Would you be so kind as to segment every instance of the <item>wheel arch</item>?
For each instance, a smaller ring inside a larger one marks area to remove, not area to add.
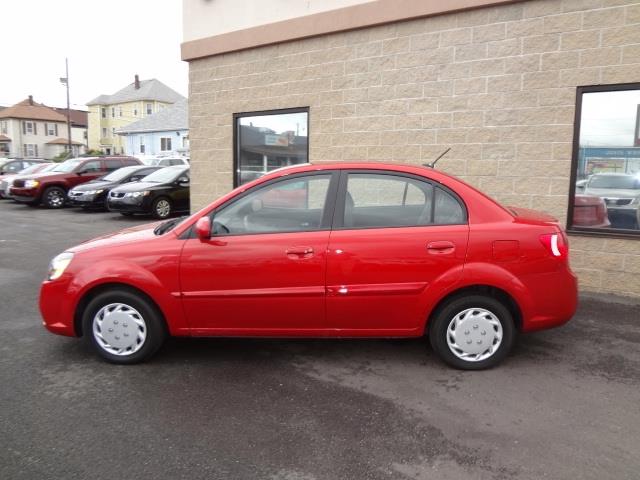
[[[518,331],[522,330],[522,326],[523,316],[522,311],[515,298],[506,291],[498,287],[486,284],[475,284],[465,286],[454,290],[448,293],[437,302],[428,314],[425,322],[424,333],[427,334],[431,324],[431,320],[450,302],[458,298],[470,295],[484,295],[495,299],[503,304],[509,311],[512,315],[515,323],[515,326]]]
[[[74,325],[74,330],[77,337],[83,337],[82,314],[88,305],[97,295],[110,290],[123,290],[142,297],[155,309],[162,321],[166,332],[169,332],[165,314],[157,303],[152,297],[142,290],[129,284],[116,282],[111,282],[96,285],[85,292],[78,302],[74,311],[74,315],[73,319]]]

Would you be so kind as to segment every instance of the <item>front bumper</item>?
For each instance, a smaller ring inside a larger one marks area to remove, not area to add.
[[[145,197],[140,197],[136,198],[130,197],[117,198],[109,197],[107,205],[110,211],[132,213],[149,213],[151,210],[151,201],[148,195]]]
[[[10,194],[13,199],[18,202],[25,203],[30,203],[36,201],[39,197],[39,190],[35,188],[31,189],[14,187],[10,187]]]
[[[73,296],[69,294],[68,290],[71,279],[63,275],[62,277],[53,281],[44,281],[41,286],[39,302],[40,311],[43,319],[43,324],[47,330],[55,334],[66,336],[78,336],[74,324],[74,313]]]
[[[84,195],[72,196],[70,193],[67,198],[67,201],[69,205],[76,207],[88,208],[103,209],[105,208],[105,195],[95,194],[88,195],[82,194]]]

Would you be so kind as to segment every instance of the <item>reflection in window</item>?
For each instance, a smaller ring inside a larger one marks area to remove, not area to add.
[[[584,87],[578,88],[577,105],[581,112],[577,127],[578,145],[574,154],[573,165],[575,174],[574,201],[569,213],[569,229],[622,230],[626,233],[640,233],[640,85]]]
[[[304,109],[295,111],[288,110],[282,113],[277,112],[257,115],[253,114],[241,115],[236,116],[236,185],[240,185],[256,179],[273,170],[287,166],[308,162],[308,111]]]

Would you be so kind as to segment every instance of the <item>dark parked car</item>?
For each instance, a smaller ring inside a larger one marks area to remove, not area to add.
[[[60,164],[48,173],[37,174],[15,180],[10,190],[10,194],[16,201],[33,206],[43,203],[47,208],[61,208],[66,204],[68,190],[80,184],[96,179],[125,166],[140,165],[140,161],[133,157],[120,156],[116,157],[91,157],[70,159]]]
[[[164,219],[176,212],[188,212],[190,207],[189,194],[189,166],[171,166],[160,169],[134,184],[122,185],[111,190],[108,199],[108,210],[119,212],[123,215],[132,215],[136,213],[151,213],[155,218]]]
[[[137,182],[160,168],[155,166],[139,166],[135,165],[118,169],[105,176],[80,185],[71,189],[68,194],[68,203],[73,206],[81,207],[84,209],[106,209],[108,195],[111,189],[126,183]]]
[[[12,175],[17,173],[35,164],[48,163],[48,161],[43,159],[13,159],[3,163],[0,167],[0,179],[6,175]]]

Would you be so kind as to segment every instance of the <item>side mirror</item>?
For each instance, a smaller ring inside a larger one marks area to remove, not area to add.
[[[185,186],[189,184],[189,178],[187,177],[180,177],[177,182],[179,186],[180,185]]]
[[[197,236],[201,241],[209,240],[211,237],[211,219],[207,216],[202,217],[196,222],[195,229]]]

